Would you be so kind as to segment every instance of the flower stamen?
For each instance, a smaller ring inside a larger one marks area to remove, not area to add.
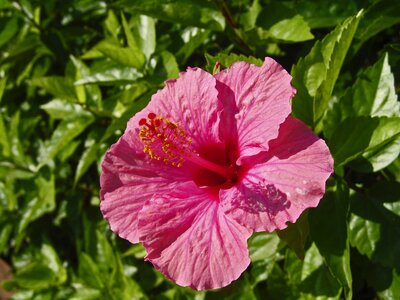
[[[139,125],[141,128],[139,132],[139,136],[144,145],[143,151],[148,154],[150,158],[161,161],[167,165],[171,165],[177,167],[181,167],[184,161],[187,160],[192,162],[202,167],[219,174],[229,179],[232,173],[232,169],[226,166],[222,166],[212,162],[199,156],[191,146],[192,138],[187,136],[184,130],[177,124],[168,119],[150,112],[146,118],[139,119]]]

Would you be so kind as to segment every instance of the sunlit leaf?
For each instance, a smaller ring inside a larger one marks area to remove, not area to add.
[[[195,28],[190,28],[182,32],[182,37],[185,43],[184,44],[176,53],[176,55],[177,59],[180,64],[184,64],[197,48],[201,46],[209,37],[212,31],[203,29]]]
[[[0,33],[0,48],[5,44],[17,33],[18,29],[18,19],[15,17],[14,17],[10,19],[2,29]]]
[[[99,144],[95,141],[91,141],[91,143],[86,149],[83,153],[81,158],[80,159],[76,170],[74,182],[76,184],[79,180],[86,172],[91,165],[97,160],[98,156],[99,148]]]
[[[100,72],[99,72],[86,76],[79,80],[75,82],[76,85],[87,84],[98,84],[102,85],[119,84],[134,82],[139,78],[141,78],[143,75],[134,68],[121,66],[116,66]]]
[[[333,91],[338,76],[362,14],[360,13],[348,19],[338,26],[321,41],[316,42],[308,55],[300,59],[296,65],[292,68],[293,84],[297,90],[297,94],[293,99],[293,112],[295,116],[314,128],[321,119],[327,107]]]
[[[307,251],[303,262],[291,251],[288,251],[286,255],[285,269],[288,275],[288,282],[291,284],[285,285],[283,283],[281,288],[286,290],[280,293],[282,297],[283,295],[298,299],[339,299],[341,292],[341,287],[338,281],[333,277],[324,263],[324,259],[319,252],[316,246],[313,243]],[[291,287],[292,291],[289,290]]]
[[[7,82],[7,77],[4,77],[0,78],[0,104],[2,99],[3,98],[4,92],[6,88]]]
[[[141,69],[145,62],[145,57],[143,53],[139,49],[135,48],[127,47],[121,47],[113,44],[107,41],[103,41],[96,46],[96,49],[102,53],[107,57],[120,64],[125,66],[129,66],[137,69]]]
[[[24,165],[26,160],[23,148],[20,137],[20,111],[18,110],[12,117],[10,122],[8,135],[9,137],[9,141],[11,148],[10,147],[12,157],[14,161],[18,164]]]
[[[175,58],[171,53],[167,51],[163,51],[160,55],[160,59],[157,64],[155,68],[154,74],[152,80],[155,80],[155,82],[163,82],[167,79],[170,78],[177,78],[179,74],[179,68]]]
[[[81,92],[82,94],[82,99],[79,99],[81,103],[86,103],[90,107],[102,108],[102,97],[100,89],[97,85],[91,84],[93,85],[86,85],[83,87],[79,87],[83,89]],[[74,57],[75,56],[70,56],[71,60],[76,68],[76,80],[78,81],[82,79],[91,75],[90,69],[80,60]],[[78,88],[79,85],[75,85],[75,88]]]
[[[349,117],[364,116],[373,116],[371,117],[384,116],[391,117],[400,115],[400,107],[395,90],[394,77],[388,63],[388,55],[386,54],[372,66],[359,74],[355,83],[338,101],[334,103],[332,108],[328,112],[326,119],[324,121],[324,133],[329,137],[340,122]]]
[[[350,249],[348,235],[348,230],[347,217],[349,210],[349,192],[343,183],[338,182],[336,187],[328,190],[316,209],[310,210],[309,215],[309,220],[310,234],[324,259],[333,276],[345,287],[350,291],[352,287],[352,276],[350,266]],[[351,294],[347,294],[346,298],[351,299]]]
[[[29,201],[26,206],[22,209],[17,231],[18,233],[16,240],[16,246],[18,249],[22,241],[25,236],[25,231],[30,223],[36,220],[45,214],[51,212],[55,209],[55,181],[54,174],[48,172],[48,170],[44,170],[35,180],[35,184],[37,189],[37,194],[33,199],[29,199]]]
[[[56,155],[88,126],[93,122],[93,117],[89,116],[79,116],[62,120],[53,133],[51,139],[46,142],[46,147],[40,155],[38,161],[39,167],[44,165],[54,158]]]
[[[4,121],[2,113],[0,113],[0,142],[1,152],[0,150],[1,155],[5,157],[9,157],[11,154],[11,149],[8,135],[6,127],[4,123]]]
[[[197,0],[188,1],[186,0],[180,0],[172,2],[166,2],[154,0],[147,1],[145,2],[137,0],[131,0],[127,1],[120,1],[121,6],[133,12],[147,15],[152,17],[171,22],[177,22],[192,26],[195,26],[220,31],[224,29],[225,25],[225,21],[221,13],[210,2]]]
[[[41,252],[43,256],[43,262],[52,270],[56,277],[57,283],[58,284],[63,284],[67,279],[67,272],[54,248],[50,245],[48,244],[44,244],[41,248]]]
[[[52,118],[57,119],[62,119],[80,116],[89,116],[90,118],[90,113],[84,110],[83,106],[78,104],[71,103],[71,102],[59,99],[55,99],[43,105],[41,105],[41,108],[47,112]]]
[[[238,55],[233,53],[229,54],[220,53],[219,55],[213,56],[206,54],[207,64],[207,68],[209,72],[213,72],[212,71],[214,67],[217,62],[221,64],[222,67],[227,68],[234,63],[240,61],[244,61],[260,66],[263,64],[263,60],[253,57],[249,57],[242,55]]]
[[[72,101],[76,101],[76,97],[74,88],[72,80],[64,77],[58,76],[51,76],[49,77],[35,78],[30,80],[30,84],[44,89],[47,92],[58,98],[67,100]]]
[[[81,251],[79,258],[79,266],[78,271],[81,279],[83,283],[89,287],[96,289],[101,289],[105,286],[104,285],[100,277],[100,271],[98,267],[88,255],[82,252]]]
[[[240,22],[243,26],[245,30],[248,30],[255,27],[257,18],[261,11],[262,11],[262,7],[259,2],[259,0],[253,0],[252,4],[247,12],[242,14],[241,17]]]
[[[134,15],[131,19],[129,23],[133,25],[131,29],[123,14],[122,16],[122,22],[129,47],[132,48],[136,48],[140,49],[145,56],[148,61],[151,56],[155,51],[156,43],[156,36],[155,23],[154,19],[148,16],[142,15]]]
[[[19,270],[15,275],[13,279],[13,283],[16,287],[28,289],[37,290],[48,288],[54,283],[55,279],[55,275],[51,269],[39,262],[33,262],[33,263],[24,268]]]
[[[275,255],[278,247],[279,242],[279,238],[274,234],[257,233],[253,235],[248,242],[249,248],[250,257],[253,262],[261,260],[265,260]]]
[[[297,42],[309,40],[314,38],[313,34],[311,33],[308,24],[304,20],[302,16],[298,15],[290,19],[283,20],[273,25],[269,30],[271,37],[280,41]],[[289,27],[292,30],[288,30]]]
[[[330,273],[327,269],[323,262],[323,257],[319,253],[315,245],[313,245],[308,250],[304,259],[301,271],[301,280],[300,289],[302,293],[308,294],[314,297],[320,296],[318,297],[334,298],[338,299],[340,295],[341,291],[340,285],[334,277]]]
[[[400,118],[395,117],[391,118],[381,117],[358,117],[347,119],[338,126],[329,142],[336,166],[342,165],[356,159],[354,167],[360,169],[367,171],[376,171],[390,164],[393,160],[397,158],[400,152]]]
[[[360,194],[354,194],[351,199],[351,211],[352,213],[350,221],[350,241],[352,246],[357,248],[359,252],[368,256],[373,261],[388,267],[400,268],[400,261],[397,254],[400,250],[400,240],[397,238],[400,234],[400,217],[384,207],[383,204],[367,196]]]

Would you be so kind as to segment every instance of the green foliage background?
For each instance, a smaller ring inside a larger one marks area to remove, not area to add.
[[[366,1],[352,0],[291,0],[286,1],[270,0],[174,0],[131,0],[111,1],[89,0],[48,1],[32,0],[0,0],[0,257],[12,267],[13,278],[3,283],[3,289],[14,291],[13,299],[348,299],[400,299],[400,113],[398,96],[400,77],[400,2],[395,0]],[[293,113],[327,141],[335,160],[335,173],[328,182],[327,192],[319,206],[304,213],[297,223],[280,232],[254,235],[249,242],[252,264],[236,283],[219,291],[198,292],[176,286],[143,261],[145,253],[141,245],[132,245],[111,233],[99,210],[99,165],[106,150],[124,130],[127,120],[147,103],[151,95],[163,86],[163,80],[175,77],[188,66],[199,66],[212,72],[216,60],[225,68],[236,61],[244,60],[259,64],[265,56],[275,57],[293,76],[297,94],[293,101]]]

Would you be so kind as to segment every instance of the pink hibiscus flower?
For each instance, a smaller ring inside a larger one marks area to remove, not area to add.
[[[177,79],[167,81],[165,87],[154,95],[146,108],[131,118],[123,135],[107,152],[102,164],[101,185],[101,211],[115,233],[133,243],[142,242],[147,252],[146,259],[168,278],[180,285],[200,289],[222,288],[237,279],[250,263],[246,241],[254,231],[272,231],[285,228],[288,222],[295,222],[304,209],[317,206],[325,190],[325,183],[332,171],[333,160],[326,144],[301,122],[289,116],[291,109],[290,100],[296,92],[290,83],[292,77],[272,58],[266,58],[261,68],[241,61],[214,76],[198,68],[190,68]]]

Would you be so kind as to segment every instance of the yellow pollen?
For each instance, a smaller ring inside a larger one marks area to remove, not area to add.
[[[148,118],[139,120],[140,127],[139,136],[144,145],[143,151],[151,158],[157,160],[162,161],[166,164],[178,167],[181,167],[185,159],[185,156],[189,155],[190,150],[190,146],[192,139],[185,134],[184,130],[175,123],[161,116],[157,116],[153,113],[149,113]]]

